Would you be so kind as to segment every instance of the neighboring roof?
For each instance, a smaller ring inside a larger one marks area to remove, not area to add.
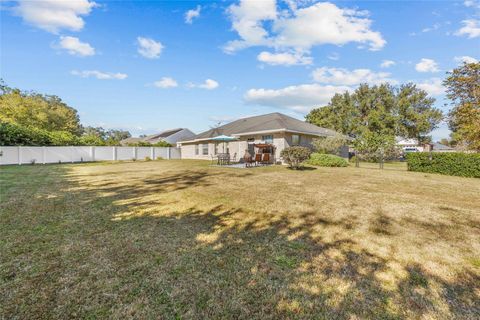
[[[135,143],[139,142],[143,140],[143,138],[135,137],[132,137],[128,138],[121,140],[121,143],[124,144]]]
[[[175,129],[171,129],[163,131],[159,133],[154,134],[144,137],[133,137],[122,140],[121,143],[123,145],[136,143],[141,142],[146,142],[154,144],[160,141],[164,141],[168,143],[173,144],[177,143],[177,141],[192,138],[195,134],[186,128],[177,128]]]
[[[155,134],[150,135],[144,138],[143,137],[143,141],[157,140],[158,139],[165,138],[174,134],[184,129],[182,128],[178,128],[176,129],[172,129],[168,130]]]
[[[454,150],[454,148],[448,146],[440,143],[432,143],[433,150]]]
[[[398,135],[395,139],[398,145],[418,145],[418,140],[413,138],[408,138],[398,137]]]
[[[219,127],[208,130],[197,135],[191,140],[207,140],[207,139],[222,135],[233,136],[238,136],[256,133],[265,132],[285,131],[290,132],[295,132],[320,136],[332,136],[336,134],[335,131],[317,126],[294,118],[280,113],[272,113],[268,114],[240,119]]]

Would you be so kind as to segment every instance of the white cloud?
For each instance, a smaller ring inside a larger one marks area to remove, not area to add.
[[[162,51],[164,47],[161,43],[150,38],[141,37],[137,37],[138,49],[138,53],[144,57],[150,59],[154,59],[159,58]]]
[[[357,42],[369,45],[371,50],[378,50],[382,48],[386,42],[382,37],[380,33],[370,30],[371,20],[365,17],[365,12],[352,9],[342,9],[331,3],[317,3],[309,7],[298,9],[295,13],[293,17],[281,18],[274,24],[274,30],[279,33],[276,39],[276,44],[282,46],[295,47],[299,47],[308,49],[315,45],[329,44],[342,45],[351,42]]]
[[[241,39],[239,40],[230,41],[223,49],[227,52],[233,52],[237,50],[251,46],[274,44],[269,40],[267,39],[269,35],[267,31],[263,26],[263,21],[270,20],[275,20],[277,16],[276,5],[276,0],[252,1],[243,0],[237,5],[234,4],[229,7],[227,11],[230,15],[232,22],[232,28],[237,32]]]
[[[192,24],[193,20],[194,19],[200,17],[201,6],[199,5],[194,9],[188,10],[185,14],[185,23]]]
[[[438,64],[432,59],[422,58],[415,66],[415,70],[419,72],[437,72],[439,71]]]
[[[480,21],[475,19],[466,19],[468,20],[463,20],[462,23],[464,26],[455,33],[455,35],[460,36],[466,36],[469,38],[473,38],[480,37]]]
[[[312,72],[312,76],[314,80],[321,83],[325,83],[337,85],[346,85],[350,86],[357,85],[363,83],[374,84],[374,85],[383,83],[388,82],[394,84],[398,82],[390,78],[390,73],[384,72],[374,72],[368,69],[356,69],[351,71],[346,69],[340,68],[335,68],[321,67],[323,68],[318,68]]]
[[[433,26],[424,28],[423,30],[422,28],[422,33],[425,33],[437,30],[442,26],[438,23],[435,23]]]
[[[60,38],[59,47],[66,50],[70,55],[83,56],[91,56],[95,55],[95,49],[89,44],[85,42],[81,42],[77,37],[65,36],[61,36]]]
[[[396,63],[395,61],[391,60],[383,60],[380,66],[382,68],[388,68],[395,65]]]
[[[465,6],[468,7],[479,9],[480,9],[480,1],[476,0],[465,0],[464,3]]]
[[[34,26],[52,33],[57,33],[61,30],[64,29],[76,31],[83,29],[85,23],[82,17],[88,15],[97,4],[95,2],[87,0],[64,1],[54,0],[38,0],[34,1],[30,0],[20,0],[18,5],[14,10],[16,14],[22,17],[25,22]]]
[[[478,61],[478,60],[472,57],[468,56],[456,56],[455,58],[454,56],[454,61],[456,61],[458,63],[464,63],[462,62],[469,63],[477,63]]]
[[[331,54],[327,56],[327,58],[334,61],[338,61],[340,59],[340,55],[338,53],[334,52],[332,53]]]
[[[168,77],[163,77],[161,80],[154,82],[154,86],[160,88],[166,89],[167,88],[173,88],[178,86],[178,85],[177,81],[172,78]]]
[[[200,84],[195,84],[191,83],[187,84],[187,87],[192,88],[199,88],[208,90],[212,90],[217,88],[218,86],[219,88],[219,83],[216,81],[212,79],[206,79],[204,83]]]
[[[313,60],[311,57],[305,56],[300,53],[296,52],[292,53],[272,53],[264,51],[257,56],[257,60],[271,65],[283,65],[287,66],[298,65],[307,65],[311,64]]]
[[[342,93],[352,88],[346,86],[335,86],[329,85],[323,86],[319,84],[303,84],[277,89],[252,89],[248,90],[244,97],[245,101],[249,103],[273,107],[289,108],[298,112],[306,113],[313,108],[327,104],[335,93]]]
[[[426,91],[429,95],[436,96],[444,94],[445,90],[443,86],[442,81],[440,78],[431,78],[433,79],[426,80],[422,82],[417,83],[417,87],[421,89]]]
[[[109,79],[123,80],[127,78],[127,74],[121,73],[110,73],[102,72],[95,70],[88,70],[80,71],[74,70],[70,72],[72,73],[70,74],[84,78],[94,77],[101,80],[111,80]]]
[[[231,52],[251,46],[267,46],[282,50],[289,49],[307,51],[317,45],[332,44],[341,46],[350,42],[355,42],[369,46],[371,50],[380,50],[386,43],[379,32],[370,30],[371,20],[366,17],[367,12],[348,8],[342,9],[331,3],[325,2],[299,8],[295,5],[291,5],[289,10],[277,11],[277,4],[275,0],[255,1],[241,0],[238,5],[231,5],[228,10],[232,21],[232,27],[238,34],[240,39],[228,42],[224,48],[225,52]]]

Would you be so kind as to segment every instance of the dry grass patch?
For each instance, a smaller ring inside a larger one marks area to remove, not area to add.
[[[0,318],[199,318],[233,318],[238,319],[319,318],[354,319],[373,318],[476,319],[480,313],[480,180],[409,172],[397,165],[383,171],[372,168],[320,168],[308,171],[292,171],[282,167],[256,168],[249,170],[209,167],[205,162],[173,160],[103,164],[0,167]]]

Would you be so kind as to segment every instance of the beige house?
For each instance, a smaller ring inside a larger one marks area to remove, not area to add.
[[[181,141],[177,144],[181,149],[181,155],[182,159],[200,159],[209,160],[219,153],[228,153],[233,157],[240,159],[244,156],[247,150],[252,155],[255,153],[254,144],[271,144],[275,146],[274,161],[280,161],[280,152],[284,149],[291,146],[310,146],[313,139],[319,137],[333,136],[337,133],[332,130],[319,127],[280,113],[273,113],[268,114],[240,119],[219,127],[204,132],[197,135],[191,139]],[[223,135],[237,138],[239,140],[228,142],[220,142],[211,139]],[[348,150],[345,148],[343,156],[348,157]]]

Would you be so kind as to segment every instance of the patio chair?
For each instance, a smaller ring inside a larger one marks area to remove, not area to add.
[[[262,154],[258,153],[256,155],[255,153],[255,158],[254,160],[256,165],[257,165],[262,162]]]
[[[236,156],[237,158],[237,153],[235,153],[234,152],[233,157],[230,158],[230,162],[234,163],[237,162]]]
[[[270,163],[270,155],[269,153],[265,153],[264,155],[263,153],[262,164],[266,165]]]

